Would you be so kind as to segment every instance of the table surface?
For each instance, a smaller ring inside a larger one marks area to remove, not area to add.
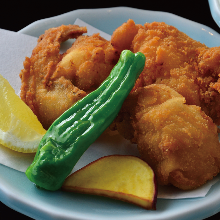
[[[174,0],[158,1],[135,1],[134,5],[132,0],[130,4],[109,4],[105,2],[103,3],[98,1],[97,0],[95,4],[94,1],[89,1],[89,4],[82,0],[82,4],[77,2],[71,1],[59,3],[55,1],[50,1],[50,4],[47,0],[41,1],[32,2],[24,0],[25,1],[18,1],[14,2],[6,1],[2,1],[5,3],[1,3],[1,10],[7,13],[0,13],[0,28],[13,31],[18,31],[33,22],[37,20],[47,18],[65,13],[73,10],[87,8],[100,8],[111,7],[124,6],[155,11],[162,11],[172,13],[188,19],[208,26],[216,31],[220,34],[220,29],[215,22],[212,17],[209,6],[208,1],[204,0],[193,0],[178,1]],[[32,219],[11,209],[0,202],[1,216],[13,217],[20,218],[23,220]],[[220,219],[220,213],[213,216],[206,219],[208,220]]]

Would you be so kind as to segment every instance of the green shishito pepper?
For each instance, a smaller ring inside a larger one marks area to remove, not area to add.
[[[100,87],[83,98],[76,103],[69,109],[62,114],[50,127],[39,144],[38,149],[33,162],[26,171],[26,175],[29,179],[31,181],[35,183],[37,187],[52,191],[57,190],[61,187],[65,179],[69,174],[79,159],[86,150],[103,132],[113,121],[117,115],[125,99],[133,87],[136,80],[144,68],[145,60],[145,56],[139,52],[135,54],[128,50],[124,50],[121,54],[118,62],[112,70],[110,74],[100,86]]]

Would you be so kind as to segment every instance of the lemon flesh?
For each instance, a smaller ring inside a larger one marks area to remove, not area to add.
[[[14,90],[6,79],[0,74],[0,144],[4,145],[4,146],[16,151],[27,153],[36,152],[38,147],[39,143],[46,131],[38,120],[36,116],[28,106],[16,95]]]

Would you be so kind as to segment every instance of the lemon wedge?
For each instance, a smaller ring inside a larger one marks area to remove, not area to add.
[[[0,135],[0,144],[13,150],[25,153],[29,153],[36,152],[38,147],[39,143],[46,131],[38,120],[36,116],[32,111],[16,94],[14,90],[6,79],[1,75],[0,76]]]

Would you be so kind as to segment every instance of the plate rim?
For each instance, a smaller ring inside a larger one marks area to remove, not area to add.
[[[217,25],[220,27],[220,1],[218,0],[208,0],[211,13],[212,16]]]
[[[158,11],[151,11],[143,9],[139,9],[128,7],[121,6],[119,7],[100,8],[96,9],[79,9],[75,10],[65,13],[55,16],[48,18],[41,19],[30,24],[25,27],[19,31],[17,32],[19,33],[23,33],[27,34],[27,33],[33,26],[41,24],[43,22],[47,22],[53,19],[58,19],[63,16],[69,15],[77,11],[78,12],[91,11],[95,11],[100,10],[98,11],[105,10],[123,10],[128,9],[136,11],[136,10],[146,12],[160,13],[160,14],[172,16],[177,17],[191,23],[195,25],[201,25],[209,30],[216,33],[218,36],[219,37],[220,35],[215,31],[207,26],[201,24],[187,19],[171,13]],[[213,210],[209,212],[212,214],[212,215],[220,211],[220,208],[214,207],[215,204],[217,200],[217,195],[215,198],[215,201],[212,201],[212,203],[214,211]],[[8,194],[4,196],[9,196],[10,198],[9,200],[13,198],[17,198],[13,195],[12,194],[11,196],[9,192]],[[51,214],[51,212],[46,212],[47,214]],[[57,216],[49,215],[52,217],[56,217]],[[12,208],[16,210],[16,208],[17,207],[14,207]],[[17,210],[17,211],[21,212],[21,210]],[[137,218],[140,219],[145,219],[143,218]],[[0,187],[1,185],[1,180],[0,182]],[[0,188],[0,192],[2,191]],[[26,214],[23,212],[22,212],[22,213]],[[15,171],[18,172],[20,171]],[[147,213],[146,216],[147,218]],[[85,218],[80,218],[83,219]],[[212,190],[211,188],[210,190]],[[21,202],[20,200],[19,202]],[[207,217],[209,217],[208,215]],[[219,202],[219,199],[218,200]]]

